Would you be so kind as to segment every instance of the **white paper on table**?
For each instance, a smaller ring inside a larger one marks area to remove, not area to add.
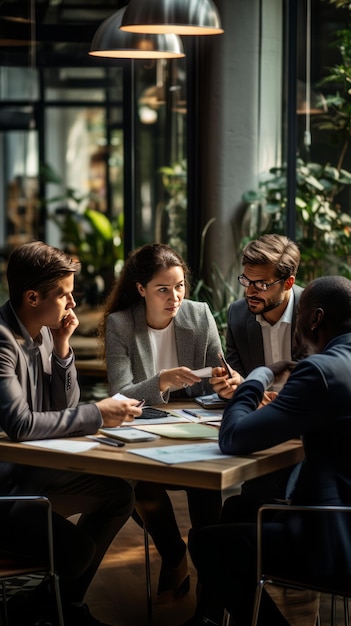
[[[90,441],[76,441],[69,439],[49,439],[45,440],[38,440],[22,442],[24,445],[28,445],[42,448],[61,451],[65,452],[74,453],[84,452],[93,448],[99,445],[99,443]]]
[[[157,447],[141,448],[130,450],[127,452],[139,455],[167,464],[175,464],[192,462],[206,460],[219,460],[223,458],[231,458],[231,455],[225,455],[221,453],[218,444],[214,443],[200,443],[198,444],[189,444]]]

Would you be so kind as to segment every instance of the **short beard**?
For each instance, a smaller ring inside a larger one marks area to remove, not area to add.
[[[276,308],[281,304],[282,304],[284,300],[282,299],[277,302],[266,306],[258,313],[255,312],[250,310],[249,304],[247,300],[247,303],[248,307],[250,312],[251,312],[255,315],[263,315],[263,314],[272,310]]]

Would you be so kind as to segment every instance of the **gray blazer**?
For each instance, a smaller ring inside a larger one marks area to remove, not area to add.
[[[163,398],[159,389],[159,372],[155,371],[151,346],[149,338],[145,315],[145,307],[143,302],[128,309],[112,313],[107,317],[106,332],[106,358],[108,381],[111,394],[120,392],[129,397],[140,399],[145,399],[146,404],[159,404],[168,401],[169,395]],[[221,366],[217,354],[222,350],[217,327],[214,319],[207,304],[184,299],[174,320],[175,338],[179,365],[197,369],[207,366]],[[210,384],[205,380],[185,389],[183,394],[189,397],[214,392]]]
[[[53,348],[53,340],[50,330],[46,327],[41,327],[42,343],[40,349],[42,368],[42,382],[43,396],[42,401],[43,411],[33,411],[33,400],[35,391],[28,367],[27,354],[23,349],[24,339],[10,305],[6,303],[0,309],[0,426],[12,440],[18,441],[73,436],[80,436],[96,432],[102,423],[100,412],[95,404],[78,405],[80,393],[74,361],[66,368],[59,364],[52,352]]]
[[[227,316],[226,357],[231,367],[245,377],[254,369],[259,366],[265,365],[263,342],[261,328],[260,324],[256,320],[256,316],[249,311],[245,298],[239,300],[234,302],[229,306]],[[293,285],[294,301],[294,307],[292,323],[291,327],[292,339],[294,334],[296,322],[296,308],[303,290],[300,286]]]

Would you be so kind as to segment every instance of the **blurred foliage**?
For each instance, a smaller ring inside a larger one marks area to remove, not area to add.
[[[306,163],[298,159],[296,173],[296,240],[301,252],[301,262],[297,280],[303,285],[318,276],[335,273],[351,278],[351,216],[343,211],[336,197],[345,187],[351,186],[351,173],[328,165],[324,166],[317,163]],[[285,224],[287,200],[286,194],[287,184],[285,167],[272,167],[261,182],[258,191],[251,191],[243,195],[243,200],[249,204],[256,223],[256,232],[261,234],[271,232],[286,234]]]
[[[320,83],[320,87],[328,87],[333,93],[324,96],[321,102],[321,108],[327,105],[327,111],[314,117],[313,125],[321,131],[325,131],[329,145],[337,149],[336,164],[307,162],[297,159],[296,172],[296,241],[299,245],[301,253],[301,262],[297,280],[304,285],[315,277],[327,274],[341,274],[351,279],[351,221],[349,204],[351,180],[351,173],[343,167],[347,156],[350,162],[351,120],[351,21],[350,2],[341,0],[327,0],[340,9],[347,9],[345,15],[350,27],[337,31],[332,45],[337,47],[341,61],[334,66],[326,69],[326,75]],[[251,234],[252,238],[264,232],[286,233],[287,185],[286,166],[272,167],[261,179],[258,189],[244,193],[242,198],[251,213]]]
[[[54,205],[54,210],[47,215],[59,228],[62,248],[72,256],[77,257],[81,265],[81,270],[77,278],[77,288],[84,292],[83,299],[90,304],[97,304],[103,300],[106,294],[110,289],[119,265],[123,263],[123,213],[111,219],[106,214],[89,207],[95,199],[94,194],[81,194],[76,189],[65,188],[61,177],[47,164],[43,164],[40,171],[41,179],[47,184],[59,185],[63,190],[60,194],[45,200],[45,206]]]
[[[237,299],[238,296],[232,286],[232,268],[226,277],[214,262],[212,263],[208,281],[207,283],[203,277],[204,267],[204,255],[207,231],[216,219],[212,218],[205,226],[201,235],[200,261],[199,272],[200,277],[192,287],[190,296],[192,300],[206,302],[210,309],[216,322],[221,341],[223,352],[225,351],[227,320],[227,310],[230,303]]]
[[[166,192],[167,196],[166,202],[161,205],[162,211],[166,213],[167,219],[167,224],[166,228],[167,234],[167,239],[166,243],[176,250],[182,257],[186,257],[187,253],[186,235],[187,213],[187,163],[184,159],[183,161],[176,163],[172,166],[167,166],[161,167],[158,171],[162,178],[162,184]]]

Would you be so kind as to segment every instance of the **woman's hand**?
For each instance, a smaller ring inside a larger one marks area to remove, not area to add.
[[[201,378],[193,374],[189,368],[183,366],[181,367],[164,370],[160,371],[159,381],[160,391],[162,392],[170,388],[172,390],[181,389],[179,388],[190,386],[196,383],[201,382]]]

